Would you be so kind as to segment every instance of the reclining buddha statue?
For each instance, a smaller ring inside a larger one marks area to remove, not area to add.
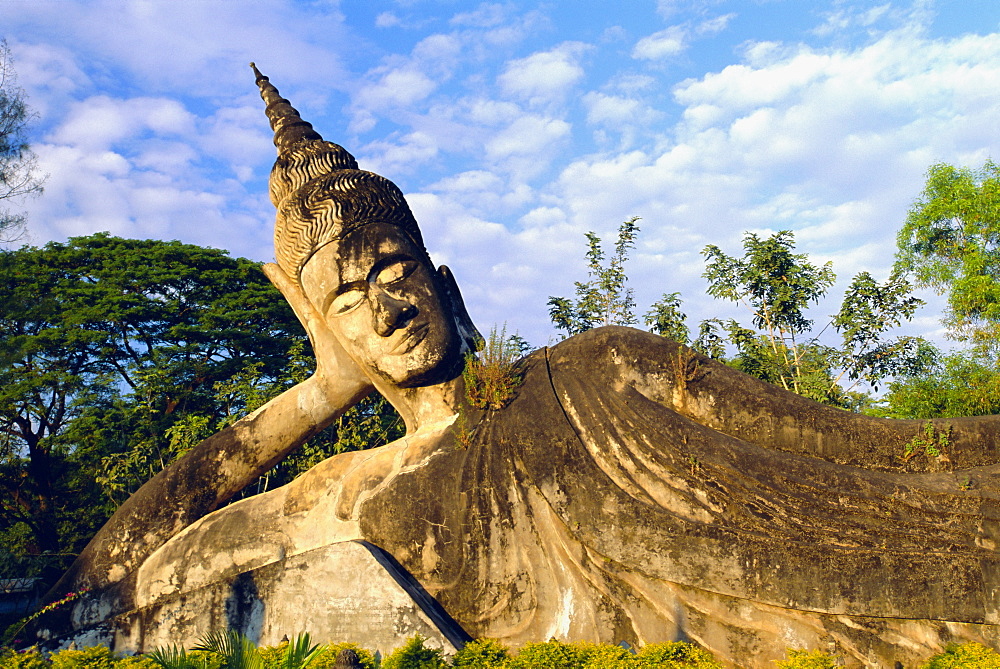
[[[60,592],[89,588],[69,614],[47,630],[66,639],[96,634],[130,650],[195,640],[214,626],[234,626],[265,643],[302,630],[336,639],[351,619],[437,638],[447,648],[471,638],[491,637],[513,646],[551,638],[641,644],[681,639],[701,644],[729,666],[769,667],[790,647],[820,648],[838,655],[848,666],[910,666],[955,640],[1000,644],[1000,510],[997,506],[1000,418],[986,417],[938,421],[948,443],[939,457],[904,457],[905,446],[924,430],[924,422],[877,419],[826,407],[752,378],[667,339],[626,327],[601,327],[534,352],[519,363],[520,385],[506,407],[476,410],[467,404],[462,368],[478,337],[450,270],[433,266],[408,203],[393,182],[360,168],[349,152],[321,137],[254,67],[278,154],[269,182],[276,213],[275,257],[265,271],[295,310],[310,337],[317,363],[315,375],[200,445],[146,484],[108,521],[56,588]],[[384,447],[333,456],[282,488],[226,505],[235,493],[376,388],[406,421],[406,436]]]

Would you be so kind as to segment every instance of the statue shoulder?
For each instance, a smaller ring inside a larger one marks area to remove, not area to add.
[[[671,340],[649,332],[623,326],[604,326],[587,331],[569,338],[552,347],[549,354],[550,364],[567,365],[583,364],[595,370],[606,365],[612,365],[616,367],[635,365],[645,367],[650,361],[674,359],[680,352],[690,350]]]

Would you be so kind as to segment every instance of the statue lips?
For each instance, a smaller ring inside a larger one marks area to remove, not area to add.
[[[390,354],[395,355],[403,355],[408,353],[421,343],[428,333],[429,327],[429,323],[425,322],[407,330],[398,343],[390,350]]]

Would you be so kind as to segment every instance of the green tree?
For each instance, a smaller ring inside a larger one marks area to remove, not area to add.
[[[918,374],[904,375],[889,384],[888,391],[877,406],[869,412],[883,417],[913,419],[942,418],[1000,414],[1000,371],[993,359],[964,352],[953,352],[946,354],[934,354],[926,370]]]
[[[304,334],[289,306],[253,261],[228,257],[225,252],[172,242],[128,240],[102,234],[0,253],[0,272],[7,280],[0,285],[0,556],[0,572],[55,575],[123,499],[157,471],[198,442],[309,375],[313,369]],[[340,422],[270,473],[247,495],[281,483],[334,452],[384,443],[399,434],[398,415],[379,397],[372,397],[341,418]]]
[[[38,193],[42,191],[42,181],[36,174],[36,160],[27,143],[27,130],[32,117],[25,102],[23,90],[17,87],[9,48],[6,40],[0,39],[0,202]],[[0,242],[8,242],[17,238],[23,229],[25,219],[23,214],[14,213],[0,206]]]
[[[794,253],[794,237],[790,231],[781,231],[767,238],[761,238],[753,233],[746,234],[743,242],[744,256],[740,258],[729,256],[712,244],[702,250],[706,258],[706,270],[703,275],[709,282],[708,294],[714,297],[740,303],[751,311],[753,324],[764,336],[775,357],[787,368],[792,369],[798,366],[803,352],[798,341],[811,330],[812,320],[806,317],[804,310],[824,296],[835,280],[831,262],[818,267],[809,262],[806,255]]]
[[[718,353],[722,329],[737,353],[730,363],[747,373],[812,399],[844,408],[858,408],[864,397],[852,392],[862,381],[874,387],[892,375],[917,373],[931,360],[928,345],[918,337],[885,338],[888,332],[910,318],[923,302],[912,296],[912,286],[896,271],[881,285],[866,271],[855,276],[845,294],[840,308],[828,325],[840,334],[838,346],[820,342],[826,326],[816,335],[806,310],[824,297],[836,278],[830,262],[820,267],[811,263],[806,255],[794,253],[794,235],[789,231],[781,231],[766,239],[749,232],[744,239],[744,256],[730,257],[715,246],[706,246],[708,294],[744,305],[752,314],[752,328],[744,327],[734,320],[704,324],[695,348]]]
[[[660,300],[653,303],[643,319],[652,332],[681,343],[687,343],[689,335],[689,330],[686,324],[686,315],[681,310],[682,301],[678,292],[664,294]]]
[[[1000,338],[1000,166],[988,159],[980,169],[960,168],[945,164],[935,164],[928,170],[925,188],[909,212],[905,223],[898,235],[897,267],[902,271],[912,272],[918,286],[931,288],[947,298],[947,308],[944,321],[954,339],[970,342],[980,350],[996,354]]]
[[[124,450],[136,439],[162,439],[177,420],[192,414],[218,414],[212,387],[259,362],[273,375],[285,367],[290,343],[302,333],[292,313],[254,262],[226,257],[224,252],[170,242],[124,240],[101,235],[0,253],[0,272],[7,279],[0,287],[0,426],[4,447],[0,473],[0,531],[22,526],[30,536],[29,553],[60,554],[74,549],[63,540],[101,517],[99,500],[92,499],[94,476],[107,449]]]
[[[638,222],[640,217],[633,217],[619,226],[614,255],[606,261],[600,238],[593,232],[586,233],[588,244],[587,256],[589,281],[575,283],[577,299],[550,296],[548,302],[550,317],[556,327],[571,336],[601,325],[631,325],[636,323],[633,289],[627,287],[627,277],[624,267],[639,231]]]

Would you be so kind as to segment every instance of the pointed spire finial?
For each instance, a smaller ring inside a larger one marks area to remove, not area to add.
[[[322,140],[321,135],[313,129],[311,124],[303,120],[296,109],[292,107],[289,101],[281,97],[278,91],[270,82],[268,77],[263,75],[252,61],[250,65],[255,75],[255,83],[259,86],[261,96],[266,105],[265,111],[275,135],[273,141],[279,154],[303,140]]]

